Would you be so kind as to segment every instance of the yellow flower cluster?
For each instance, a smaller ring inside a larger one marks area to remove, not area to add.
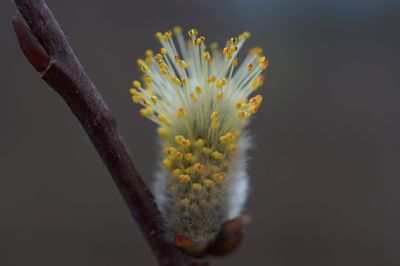
[[[181,28],[175,27],[172,31],[158,32],[155,36],[162,46],[158,54],[148,49],[145,53],[145,58],[137,61],[144,82],[134,81],[130,90],[133,102],[141,104],[140,114],[155,122],[158,126],[157,131],[162,140],[163,154],[162,166],[164,175],[158,182],[163,185],[157,193],[163,195],[158,202],[168,227],[172,235],[184,236],[192,241],[205,243],[213,238],[227,217],[227,204],[229,195],[228,188],[232,178],[232,167],[242,148],[240,144],[241,133],[252,115],[257,112],[263,100],[261,95],[249,97],[264,84],[264,78],[260,73],[270,65],[260,48],[252,48],[243,63],[239,65],[237,56],[245,41],[251,36],[247,31],[236,37],[230,38],[221,52],[215,42],[207,47],[205,37],[200,36],[197,29],[188,30],[189,40],[185,41]],[[172,41],[175,35],[178,46]]]

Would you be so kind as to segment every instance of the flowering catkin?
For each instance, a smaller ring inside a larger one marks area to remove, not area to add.
[[[157,132],[161,139],[162,161],[154,186],[154,193],[165,223],[168,238],[179,246],[186,247],[196,244],[203,245],[214,239],[224,222],[239,215],[246,198],[248,183],[246,168],[246,153],[249,143],[243,131],[251,116],[256,113],[262,101],[262,95],[250,96],[265,82],[261,72],[268,67],[268,60],[262,54],[262,48],[253,48],[239,66],[237,54],[250,35],[247,31],[235,38],[230,38],[221,52],[216,43],[206,46],[204,37],[199,37],[196,29],[188,30],[189,40],[185,42],[182,31],[178,26],[171,31],[155,33],[162,46],[159,53],[154,54],[152,50],[147,50],[145,59],[139,59],[138,64],[143,74],[143,84],[135,80],[130,91],[134,102],[143,105],[140,114],[158,124]],[[179,51],[172,40],[174,34],[177,40]]]

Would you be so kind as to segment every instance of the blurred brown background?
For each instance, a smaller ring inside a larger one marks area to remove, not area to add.
[[[128,91],[131,80],[138,78],[135,61],[148,48],[159,48],[153,37],[154,32],[179,25],[186,29],[196,26],[209,40],[222,41],[245,30],[253,32],[248,47],[258,45],[263,47],[271,62],[264,91],[265,103],[250,127],[256,144],[251,153],[250,169],[252,189],[246,210],[255,216],[240,250],[228,258],[211,260],[213,265],[318,266],[400,266],[400,219],[399,215],[400,157],[400,73],[400,1],[349,0],[331,1],[194,0],[182,1],[74,0],[64,1],[48,0],[48,4],[60,22],[79,58],[118,118],[121,133],[129,145],[138,168],[150,183],[156,157],[155,126],[138,115],[136,106],[131,103]],[[80,126],[61,99],[42,81],[20,52],[10,24],[10,17],[16,13],[11,1],[1,1],[0,10],[0,266],[45,265],[106,266],[155,265],[155,261],[109,175]]]

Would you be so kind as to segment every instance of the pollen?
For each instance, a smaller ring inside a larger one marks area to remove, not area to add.
[[[203,183],[206,187],[210,188],[214,187],[215,183],[211,180],[209,179],[205,179],[203,182]]]
[[[217,89],[221,89],[223,87],[227,84],[227,81],[225,79],[221,79],[217,81],[215,85]]]
[[[204,43],[205,39],[204,37],[198,37],[200,38],[196,38],[195,41],[195,45],[200,45]]]
[[[180,201],[181,204],[185,206],[188,206],[190,203],[190,199],[186,198],[182,198]]]
[[[207,51],[203,53],[203,57],[206,61],[210,62],[211,60],[211,54]]]
[[[219,113],[217,112],[213,112],[210,117],[212,120],[218,120],[219,116]]]
[[[163,163],[164,168],[168,168],[167,169],[171,167],[172,167],[173,163],[172,161],[168,159],[164,159],[162,165]]]
[[[196,163],[194,166],[194,168],[197,172],[202,173],[204,173],[206,170],[206,166],[200,163]]]
[[[216,76],[214,75],[212,75],[208,77],[207,82],[212,83],[216,81]]]
[[[159,120],[164,123],[167,123],[168,119],[165,115],[161,114],[159,114],[158,117]]]
[[[220,122],[216,120],[213,120],[212,123],[212,128],[215,129],[219,127],[220,126]]]
[[[232,153],[236,151],[237,150],[236,145],[232,144],[229,144],[226,148],[228,152]]]
[[[215,182],[220,183],[224,180],[224,176],[220,173],[214,173],[212,176],[212,178]]]
[[[161,138],[165,138],[169,136],[169,130],[167,128],[163,127],[159,127],[158,129],[157,127],[157,132],[160,137]]]
[[[194,183],[193,185],[192,183],[192,189],[196,191],[201,191],[202,189],[202,185],[198,183]]]
[[[172,176],[177,177],[178,177],[183,173],[181,169],[174,169],[172,172]]]
[[[140,88],[141,87],[141,83],[140,82],[135,80],[134,82],[133,80],[133,87],[136,88]]]
[[[182,160],[183,156],[184,156],[182,152],[177,152],[175,155],[176,159],[178,160]]]
[[[169,146],[171,147],[166,147],[164,150],[167,155],[172,156],[176,154],[177,150],[173,147]]]
[[[152,82],[152,78],[150,76],[146,76],[143,78],[146,84],[151,84]]]
[[[193,93],[190,94],[191,99],[195,102],[198,100],[198,97]]]
[[[198,94],[202,93],[202,90],[200,86],[196,86],[195,89],[195,90]]]
[[[211,154],[212,150],[211,148],[207,147],[203,147],[202,150],[203,153],[206,154]]]
[[[217,151],[216,151],[212,153],[212,157],[217,160],[222,160],[224,157],[225,156],[221,153]]]
[[[193,146],[198,147],[202,147],[204,144],[204,140],[202,139],[197,139],[193,144]]]
[[[183,184],[185,184],[189,183],[191,179],[190,175],[184,174],[185,175],[181,175],[177,178],[179,178],[179,182]]]
[[[198,30],[196,29],[192,29],[188,31],[188,35],[191,37],[195,37],[198,33]]]
[[[184,69],[188,68],[187,67],[187,65],[185,61],[181,60],[179,62],[180,67]]]
[[[151,108],[147,107],[146,108],[142,108],[140,111],[140,114],[145,117],[147,117],[153,114],[153,110]]]
[[[157,103],[158,101],[158,100],[157,96],[153,95],[152,97],[151,95],[151,100],[153,103]]]
[[[182,28],[178,26],[175,26],[173,29],[174,34],[178,35],[182,33]]]
[[[180,118],[184,118],[186,115],[185,109],[183,108],[179,108],[177,112],[177,116]]]
[[[167,54],[167,49],[163,47],[163,48],[160,49],[160,54],[165,55]]]
[[[185,154],[184,158],[186,159],[184,160],[191,161],[192,157],[193,159],[193,154],[192,153],[188,153],[186,154]]]
[[[136,103],[140,103],[142,101],[142,97],[140,95],[136,94],[137,95],[133,95],[132,98],[133,102]]]

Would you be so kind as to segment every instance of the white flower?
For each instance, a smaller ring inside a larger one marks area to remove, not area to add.
[[[246,197],[248,182],[246,170],[246,151],[249,145],[243,131],[251,116],[256,113],[262,101],[261,95],[248,98],[264,83],[264,78],[260,74],[268,65],[268,60],[261,54],[262,48],[252,48],[242,64],[238,65],[237,54],[250,34],[246,31],[236,38],[231,38],[223,50],[218,50],[216,42],[206,46],[204,37],[199,37],[196,29],[188,30],[190,40],[186,43],[179,27],[175,27],[173,31],[178,43],[179,51],[172,40],[173,32],[156,33],[156,37],[161,43],[162,47],[159,53],[155,54],[150,50],[146,51],[146,58],[137,60],[143,75],[144,86],[138,81],[134,81],[130,91],[134,102],[144,106],[140,113],[157,124],[163,152],[162,170],[156,175],[155,190],[155,197],[164,219],[169,239],[174,240],[178,246],[189,246],[193,244],[204,245],[215,237],[224,221],[239,216]]]

